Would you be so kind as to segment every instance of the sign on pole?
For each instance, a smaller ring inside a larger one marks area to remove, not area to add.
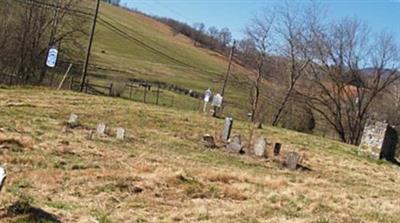
[[[48,67],[53,68],[56,66],[57,59],[58,55],[58,50],[55,48],[51,48],[48,53],[46,64]]]

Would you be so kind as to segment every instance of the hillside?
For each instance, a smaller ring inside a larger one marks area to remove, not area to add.
[[[283,142],[282,152],[297,151],[304,155],[303,165],[310,171],[290,171],[269,159],[262,159],[229,153],[220,149],[209,150],[204,148],[199,141],[203,133],[220,134],[223,121],[207,117],[195,112],[186,112],[132,102],[125,100],[37,88],[0,88],[0,164],[8,169],[8,178],[0,197],[0,222],[322,222],[400,222],[400,202],[399,198],[400,168],[384,162],[377,162],[356,156],[356,148],[323,138],[270,127],[256,132],[256,136],[266,136],[269,142]],[[89,139],[90,132],[101,122],[105,122],[112,128],[122,125],[127,131],[127,140],[118,141],[111,137]],[[61,131],[71,112],[79,115],[81,126],[66,132]],[[234,133],[240,133],[245,139],[248,123],[234,122]]]
[[[149,17],[106,4],[101,5],[99,21],[94,42],[92,62],[96,65],[108,68],[108,70],[91,70],[92,74],[106,76],[110,79],[119,79],[138,78],[165,82],[202,92],[210,87],[214,92],[219,92],[222,86],[222,82],[227,66],[227,57],[220,54],[194,45],[191,39],[179,34],[175,35],[170,27]],[[234,63],[230,81],[227,88],[226,99],[235,105],[229,107],[237,113],[245,114],[244,110],[248,104],[242,103],[249,95],[248,88],[251,72]],[[241,111],[237,111],[239,107]]]

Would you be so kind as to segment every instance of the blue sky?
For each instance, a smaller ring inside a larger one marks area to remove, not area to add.
[[[126,4],[128,6],[139,10],[149,14],[173,18],[191,24],[198,22],[203,22],[207,27],[214,26],[219,28],[228,27],[232,32],[235,38],[241,38],[243,35],[243,29],[249,22],[254,15],[264,8],[272,7],[278,0],[121,0],[122,4]],[[370,25],[373,30],[378,31],[385,29],[394,33],[400,41],[400,0],[320,0],[323,6],[327,9],[329,17],[333,19],[348,16],[355,16]]]

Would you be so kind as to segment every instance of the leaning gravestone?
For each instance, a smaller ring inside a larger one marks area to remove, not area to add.
[[[224,141],[224,142],[228,142],[228,141],[230,137],[233,124],[233,119],[229,117],[226,117],[225,119],[223,132],[222,137]]]
[[[69,127],[73,128],[79,126],[79,118],[76,114],[72,113],[71,112],[69,119],[67,123]]]
[[[381,153],[384,145],[387,132],[389,126],[388,123],[384,122],[376,122],[369,120],[368,120],[363,133],[360,145],[358,151],[360,155],[368,156],[374,159],[380,159]]]
[[[97,127],[97,134],[103,136],[106,134],[106,128],[107,128],[105,123],[99,123]]]
[[[294,152],[289,152],[291,153],[288,153],[286,160],[287,167],[291,170],[296,170],[299,162],[300,160],[300,155],[298,153]]]
[[[266,154],[266,150],[267,140],[263,137],[259,137],[261,138],[257,139],[254,149],[254,154],[259,157],[264,157],[268,154]]]
[[[2,167],[0,167],[0,193],[1,191],[3,186],[6,178],[6,172],[4,168]]]
[[[116,130],[116,138],[119,140],[124,140],[125,136],[125,129],[120,127],[119,126]]]

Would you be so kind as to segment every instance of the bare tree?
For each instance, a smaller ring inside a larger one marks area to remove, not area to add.
[[[272,124],[273,126],[277,126],[280,120],[284,110],[290,99],[295,91],[295,88],[299,80],[304,74],[306,69],[311,61],[309,50],[310,50],[310,43],[313,37],[312,32],[309,31],[309,25],[313,17],[313,14],[305,13],[298,13],[302,11],[309,12],[311,11],[304,8],[297,8],[294,4],[290,4],[286,1],[279,10],[277,16],[277,23],[276,30],[280,43],[278,47],[280,55],[285,59],[286,63],[284,79],[287,85],[287,89],[284,91],[284,95],[280,102],[276,112],[273,117]]]
[[[256,76],[255,80],[253,84],[252,94],[251,113],[251,121],[254,122],[256,121],[256,116],[259,111],[260,88],[261,86],[262,77],[266,75],[265,65],[269,54],[271,53],[272,41],[273,35],[274,15],[271,13],[266,13],[261,16],[254,18],[250,26],[247,27],[246,30],[247,39],[253,43],[256,50],[254,56],[256,72]]]
[[[73,47],[79,44],[77,39],[82,38],[86,22],[86,17],[82,14],[77,15],[77,10],[82,2],[77,0],[35,1],[17,1],[3,0],[0,4],[8,7],[7,10],[0,10],[0,18],[8,18],[0,22],[0,29],[5,31],[0,37],[0,43],[3,47],[0,53],[0,69],[4,71],[16,74],[20,83],[41,83],[44,77],[45,61],[48,49],[52,46],[56,46],[60,47],[62,41],[65,46]],[[74,50],[65,50],[61,49],[62,55],[66,55],[70,52],[80,52],[76,46]]]
[[[393,84],[399,77],[398,71],[399,65],[398,48],[392,35],[385,33],[379,34],[372,38],[367,26],[355,19],[344,19],[339,22],[330,24],[329,27],[314,29],[315,38],[313,42],[313,63],[310,63],[310,68],[308,78],[310,84],[299,92],[307,97],[307,103],[311,108],[322,116],[336,132],[341,140],[348,143],[355,144],[359,143],[362,131],[366,121],[370,116],[370,108],[383,91]]]

